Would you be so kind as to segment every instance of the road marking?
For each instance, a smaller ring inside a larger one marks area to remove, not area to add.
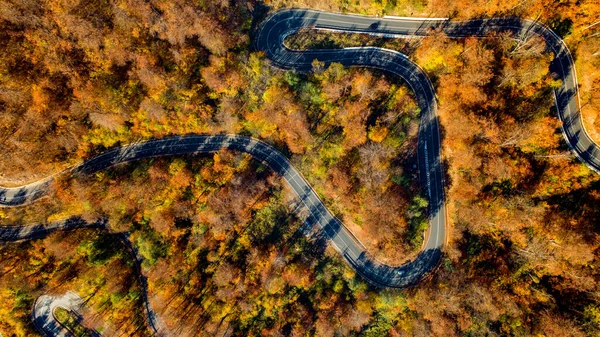
[[[350,66],[370,67],[390,72],[403,78],[413,92],[423,94],[416,98],[421,110],[421,120],[437,127],[436,134],[424,135],[423,145],[425,152],[425,174],[430,207],[437,207],[434,217],[429,219],[432,229],[437,233],[434,248],[439,248],[441,231],[445,231],[446,220],[440,140],[435,91],[431,82],[424,71],[416,64],[399,52],[371,47],[363,47],[348,49],[292,52],[284,46],[282,38],[302,28],[329,29],[371,35],[380,35],[398,37],[422,37],[430,27],[439,27],[435,22],[418,28],[414,23],[430,21],[445,21],[447,18],[416,18],[386,17],[379,19],[352,16],[334,15],[316,11],[305,11],[314,15],[303,20],[295,16],[287,17],[284,15],[304,12],[293,10],[288,10],[270,15],[260,28],[256,42],[258,48],[266,35],[266,43],[263,48],[274,64],[299,69],[309,69],[312,59],[308,60],[309,56],[327,55],[326,62],[340,62]],[[139,158],[150,158],[171,152],[188,154],[188,146],[194,148],[189,153],[214,152],[221,148],[237,148],[259,158],[276,172],[280,172],[305,207],[330,238],[333,245],[340,251],[338,243],[360,248],[362,244],[353,235],[326,207],[316,192],[287,159],[270,146],[260,141],[248,140],[242,137],[231,135],[213,136],[180,137],[135,144],[121,148],[112,153],[94,158],[96,167],[109,166]],[[536,22],[523,20],[523,26],[497,25],[493,19],[483,21],[483,31],[465,35],[482,37],[500,28],[513,30],[522,37],[531,32],[542,36],[555,54],[555,61],[565,57],[573,67],[566,73],[563,63],[559,62],[563,76],[563,88],[573,87],[577,96],[577,102],[570,98],[564,110],[566,116],[578,118],[587,141],[594,145],[585,128],[579,108],[574,113],[570,105],[581,106],[576,74],[572,57],[564,41],[552,31]],[[427,143],[431,140],[434,159],[440,161],[434,168],[432,179]],[[372,23],[385,24],[385,30],[368,31]],[[326,227],[332,220],[341,230],[332,234]],[[574,153],[589,165],[579,154],[582,139],[575,143]],[[204,140],[203,144],[183,143],[196,139]],[[284,18],[265,29],[267,25],[278,19],[278,15]],[[361,52],[368,52],[359,55],[363,61],[357,63],[356,54]],[[37,191],[25,188],[26,196]],[[365,275],[366,270],[356,270],[368,279],[370,275]],[[463,22],[458,22],[450,28],[459,28]],[[435,140],[430,137],[437,137],[438,149],[435,149]],[[401,286],[406,277],[394,284]],[[378,267],[388,267],[373,260]],[[156,147],[163,144],[169,151]],[[547,31],[553,36],[553,40],[546,36]],[[353,263],[362,265],[362,261],[353,260]],[[450,37],[464,37],[458,33]],[[593,153],[586,153],[597,161]],[[412,77],[415,72],[421,77]],[[568,132],[563,128],[563,136]],[[335,20],[340,17],[346,20]],[[273,33],[278,34],[271,39]],[[371,270],[376,276],[377,271]]]
[[[427,142],[425,141],[424,143],[425,159],[426,180],[428,195],[431,202],[431,192],[430,177],[429,164],[427,146]]]
[[[399,20],[406,21],[447,21],[450,19],[448,18],[424,18],[406,17],[386,15],[385,15],[384,14],[383,19]]]

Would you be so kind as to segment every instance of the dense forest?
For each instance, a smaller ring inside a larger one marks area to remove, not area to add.
[[[394,41],[341,34],[304,32],[288,38],[287,45],[298,48],[376,45],[403,51],[427,72],[437,90],[445,162],[450,232],[443,262],[430,279],[409,290],[379,290],[367,284],[294,212],[298,201],[277,175],[248,156],[228,150],[205,156],[154,159],[128,164],[85,177],[58,176],[53,195],[26,207],[0,208],[0,226],[43,223],[79,216],[86,220],[107,219],[107,228],[59,232],[38,240],[0,245],[0,332],[4,336],[37,336],[30,319],[30,307],[37,296],[75,291],[87,302],[83,325],[107,335],[147,336],[142,291],[131,253],[119,237],[124,232],[142,257],[149,299],[167,330],[174,336],[494,336],[595,336],[600,334],[600,308],[598,283],[600,218],[600,177],[574,158],[562,136],[551,90],[558,85],[547,72],[552,57],[536,37],[523,42],[503,34],[483,39],[449,39],[434,30],[429,37]],[[250,135],[274,145],[296,165],[332,211],[341,219],[379,261],[398,265],[419,251],[427,223],[427,200],[419,186],[415,158],[419,112],[413,93],[397,78],[375,71],[315,63],[311,75],[274,69],[251,45],[254,30],[270,11],[293,6],[356,13],[464,18],[513,15],[542,21],[562,36],[575,56],[586,128],[592,137],[600,142],[600,5],[592,1],[322,1],[194,1],[120,0],[24,1],[0,0],[0,133],[3,155],[0,165],[0,185],[19,185],[56,173],[115,146],[152,138],[193,133],[232,133]]]

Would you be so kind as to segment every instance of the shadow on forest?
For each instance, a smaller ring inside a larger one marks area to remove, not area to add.
[[[567,193],[557,194],[546,198],[535,200],[538,201],[545,201],[552,207],[548,212],[548,216],[557,211],[564,214],[573,219],[578,223],[574,229],[585,238],[588,243],[595,244],[597,239],[597,235],[600,234],[600,199],[596,193],[600,188],[600,180],[596,180],[587,187],[574,190]]]

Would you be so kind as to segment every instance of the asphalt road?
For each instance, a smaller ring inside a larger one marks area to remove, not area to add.
[[[94,222],[88,222],[79,217],[72,217],[65,220],[42,224],[18,226],[0,226],[0,245],[5,243],[25,241],[42,238],[56,231],[66,231],[84,228],[90,228],[103,230],[107,230],[107,219],[102,218]],[[143,261],[142,257],[129,239],[129,233],[125,232],[115,233],[114,237],[121,242],[131,255],[133,263],[134,270],[139,282],[141,299],[144,304],[146,323],[153,335],[157,337],[162,337],[170,335],[167,329],[154,310],[148,298],[148,288],[147,279],[143,273],[141,265]],[[77,308],[73,305],[65,305],[65,303],[69,303],[73,304],[76,295],[72,293],[68,293],[62,297],[42,296],[38,298],[34,304],[33,313],[34,324],[41,333],[50,336],[63,336],[64,328],[57,322],[52,322],[53,316],[45,313],[54,311],[47,308],[62,307],[66,309]]]
[[[32,312],[33,322],[36,328],[43,336],[54,337],[73,337],[74,335],[57,321],[53,312],[57,308],[62,308],[72,312],[81,317],[84,301],[76,294],[72,292],[67,292],[65,295],[57,297],[53,296],[43,295],[37,298],[34,304]],[[92,335],[101,336],[98,332],[92,330],[88,330]]]
[[[567,142],[576,155],[594,171],[600,172],[600,151],[585,130],[580,113],[580,106],[577,81],[573,58],[563,40],[548,28],[537,22],[517,18],[487,19],[454,22],[446,19],[412,18],[377,18],[300,9],[289,9],[276,12],[265,19],[258,32],[255,41],[255,48],[265,52],[266,56],[276,67],[304,72],[312,72],[314,59],[323,62],[326,66],[333,62],[349,66],[375,68],[401,77],[415,93],[421,112],[419,135],[418,157],[420,176],[427,191],[430,203],[430,228],[423,250],[415,260],[401,267],[393,268],[378,263],[368,258],[363,248],[340,223],[341,228],[336,236],[330,236],[332,242],[356,270],[371,283],[386,287],[405,287],[416,283],[439,263],[442,248],[446,240],[446,216],[444,194],[443,168],[440,154],[441,148],[435,91],[432,84],[423,70],[404,55],[395,51],[372,47],[299,51],[288,49],[284,44],[285,37],[305,28],[344,32],[348,32],[400,38],[426,36],[434,29],[440,29],[450,37],[484,37],[493,33],[508,32],[522,40],[537,34],[545,40],[547,49],[555,54],[549,70],[554,78],[562,80],[562,85],[555,93],[555,102],[559,117],[563,123],[563,134]],[[315,219],[320,225],[324,225],[323,219]]]
[[[521,38],[536,34],[544,38],[548,49],[555,53],[550,69],[554,77],[562,80],[563,84],[555,93],[559,117],[563,122],[563,132],[568,143],[579,158],[594,170],[600,171],[600,153],[585,131],[580,116],[576,76],[572,56],[562,40],[549,29],[535,22],[518,19],[489,19],[455,22],[439,19],[397,18],[382,19],[305,10],[283,10],[273,14],[264,21],[255,37],[255,48],[263,51],[276,67],[304,72],[312,72],[312,62],[316,59],[327,64],[337,62],[347,66],[376,68],[401,77],[415,92],[421,112],[419,135],[418,156],[420,176],[429,196],[430,206],[430,227],[423,249],[414,261],[398,267],[387,266],[370,258],[364,247],[324,205],[308,183],[283,155],[270,145],[248,137],[232,135],[174,137],[135,144],[111,150],[73,169],[73,174],[87,174],[122,163],[150,157],[207,153],[226,148],[248,153],[281,175],[302,202],[302,211],[307,211],[309,223],[320,227],[331,243],[357,272],[369,282],[380,287],[400,288],[416,284],[438,265],[446,238],[446,220],[443,173],[439,129],[434,88],[425,73],[413,62],[398,52],[373,47],[329,50],[291,51],[282,44],[286,36],[304,28],[322,29],[397,37],[426,36],[433,28],[439,28],[452,37],[485,36],[491,33],[508,31]],[[46,194],[51,180],[11,189],[0,189],[0,205],[18,205],[33,201]]]
[[[364,247],[324,205],[310,185],[284,155],[270,145],[250,137],[235,135],[193,135],[167,138],[138,143],[114,149],[87,161],[71,172],[76,175],[87,175],[126,162],[155,157],[211,153],[225,148],[250,154],[254,159],[264,163],[283,178],[291,188],[301,202],[298,212],[309,215],[307,221],[312,225],[318,225],[333,245],[345,258],[355,270],[373,284],[384,287],[399,287],[414,283],[431,268],[426,262],[437,261],[436,253],[439,259],[440,250],[428,249],[414,262],[397,268],[389,267],[370,259]],[[13,194],[4,193],[0,198],[6,204],[14,205],[33,201],[46,193],[39,189],[39,184],[34,184],[33,193],[25,186]],[[20,229],[18,230],[6,230],[7,235],[11,235],[13,241],[21,235],[36,236],[36,229]],[[441,246],[443,242],[440,235],[437,233],[428,237],[438,237],[433,243]],[[40,226],[38,230],[44,230],[46,226]],[[432,195],[437,192],[432,189]]]
[[[153,336],[158,337],[163,337],[170,336],[171,334],[155,312],[148,298],[148,285],[146,276],[142,273],[142,266],[143,258],[139,252],[134,246],[129,237],[129,233],[125,232],[126,233],[120,233],[116,235],[118,240],[127,248],[132,258],[133,264],[138,280],[140,286],[142,303],[143,301],[146,317],[146,323]]]

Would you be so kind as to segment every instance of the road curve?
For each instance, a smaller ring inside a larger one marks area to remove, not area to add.
[[[345,258],[351,266],[369,282],[382,287],[401,287],[416,283],[432,266],[428,264],[439,260],[440,249],[430,249],[421,254],[416,260],[406,265],[395,268],[380,264],[370,259],[364,247],[326,207],[309,184],[287,158],[272,146],[253,138],[237,135],[192,135],[174,137],[138,143],[114,149],[87,161],[72,170],[74,175],[87,175],[123,163],[153,157],[198,154],[215,152],[221,149],[229,149],[250,154],[254,159],[264,163],[284,179],[301,202],[298,212],[309,215],[307,221],[312,225],[317,225],[328,238],[332,244]],[[40,184],[33,184],[34,188],[30,190],[27,185],[17,189],[0,189],[0,203],[7,205],[17,205],[33,201],[45,195],[50,188],[40,189]],[[13,237],[25,233],[30,236],[36,236],[31,230],[7,230]]]
[[[273,13],[262,24],[255,40],[255,47],[265,52],[267,56],[277,67],[305,72],[312,71],[312,61],[316,59],[327,64],[337,62],[347,66],[355,66],[377,68],[402,77],[415,92],[423,113],[422,120],[426,124],[436,120],[435,90],[424,72],[404,55],[398,52],[376,47],[348,48],[337,50],[320,50],[296,51],[286,48],[283,42],[285,37],[303,28],[327,30],[393,37],[422,37],[428,35],[432,29],[439,29],[452,38],[471,37],[486,37],[493,33],[509,32],[519,39],[524,39],[534,35],[542,37],[545,41],[547,50],[553,52],[555,56],[549,69],[553,77],[562,81],[561,87],[555,91],[555,101],[559,117],[563,124],[563,133],[567,142],[577,156],[596,173],[600,173],[600,149],[587,134],[580,113],[580,103],[576,73],[573,57],[563,40],[549,28],[537,22],[518,18],[496,18],[461,21],[451,21],[447,19],[411,18],[376,18],[364,16],[339,14],[303,9],[287,9]],[[436,131],[424,124],[425,131]],[[435,141],[427,143],[430,149],[435,145]]]
[[[545,40],[547,50],[555,53],[549,69],[553,78],[561,80],[562,84],[554,93],[558,116],[562,123],[565,140],[579,159],[596,172],[600,174],[600,150],[586,132],[580,113],[580,104],[576,72],[572,55],[563,40],[549,28],[537,22],[515,18],[496,18],[461,21],[451,21],[447,19],[411,18],[377,18],[301,9],[285,9],[269,15],[260,27],[254,42],[256,50],[262,50],[275,67],[302,72],[312,72],[314,60],[318,60],[326,66],[334,62],[347,66],[375,68],[401,77],[415,93],[421,112],[418,146],[418,159],[420,176],[429,196],[430,206],[430,223],[429,234],[420,255],[413,261],[402,267],[391,268],[366,259],[364,255],[344,255],[347,261],[364,277],[372,283],[387,287],[403,287],[413,284],[438,264],[446,237],[446,220],[443,172],[435,90],[426,73],[416,64],[399,52],[375,47],[366,47],[335,49],[291,50],[285,46],[284,41],[286,37],[302,29],[312,29],[356,33],[399,38],[427,36],[433,30],[440,30],[450,37],[486,37],[493,33],[510,32],[514,37],[522,40],[536,34]],[[346,244],[357,251],[363,248],[349,240],[345,240]],[[340,250],[344,252],[345,246],[341,245]]]
[[[73,337],[74,335],[65,327],[59,323],[54,314],[54,309],[61,308],[72,312],[79,316],[81,315],[84,304],[83,300],[76,293],[68,292],[65,295],[57,297],[53,296],[43,295],[37,298],[33,306],[32,313],[34,326],[43,336],[54,337]],[[101,336],[97,331],[89,330],[87,331],[95,336]]]
[[[58,231],[67,231],[84,228],[99,229],[104,231],[108,230],[106,218],[101,218],[93,222],[89,222],[79,217],[72,217],[65,220],[52,222],[45,224],[41,224],[17,226],[0,226],[0,244],[5,243],[27,241],[35,239],[39,239]],[[132,259],[133,263],[134,271],[138,279],[141,293],[141,300],[144,304],[145,318],[145,323],[155,337],[160,337],[169,336],[168,330],[154,310],[148,298],[148,288],[147,279],[142,270],[142,266],[143,259],[129,238],[129,232],[121,232],[119,233],[114,233],[114,237],[126,248]],[[60,323],[56,322],[53,323],[48,320],[54,318],[47,315],[42,315],[40,310],[52,302],[55,308],[57,303],[65,303],[65,299],[74,298],[72,294],[68,293],[64,298],[50,297],[39,297],[34,304],[33,317],[36,328],[43,333],[43,330],[56,332],[60,330]]]
[[[344,65],[376,68],[402,77],[415,93],[422,114],[419,132],[418,156],[420,175],[430,200],[430,230],[422,251],[415,260],[398,267],[391,267],[370,259],[364,247],[325,206],[308,183],[283,155],[270,145],[249,137],[233,135],[204,135],[173,137],[134,144],[111,150],[73,169],[73,174],[88,174],[122,163],[151,157],[181,155],[213,152],[226,148],[247,153],[266,164],[283,178],[302,202],[301,211],[307,211],[309,223],[320,227],[333,245],[358,274],[374,285],[381,287],[401,288],[416,284],[439,263],[443,246],[446,240],[446,220],[440,139],[434,88],[425,73],[405,56],[397,52],[378,48],[351,48],[336,50],[293,51],[286,48],[283,43],[286,36],[304,28],[323,29],[399,37],[427,35],[431,29],[440,29],[452,37],[483,37],[491,33],[507,31],[522,39],[536,33],[544,38],[548,49],[556,55],[549,68],[554,77],[562,80],[562,85],[556,92],[556,104],[566,140],[578,157],[594,170],[600,171],[600,152],[585,131],[580,115],[576,76],[572,56],[563,41],[551,30],[536,22],[518,19],[486,19],[457,22],[440,19],[435,20],[410,18],[381,19],[305,10],[283,10],[270,15],[260,27],[255,40],[255,48],[263,51],[276,67],[304,72],[312,72],[312,62],[316,59],[325,63],[338,62]],[[47,193],[51,179],[18,188],[0,189],[0,205],[18,205],[33,201]]]

